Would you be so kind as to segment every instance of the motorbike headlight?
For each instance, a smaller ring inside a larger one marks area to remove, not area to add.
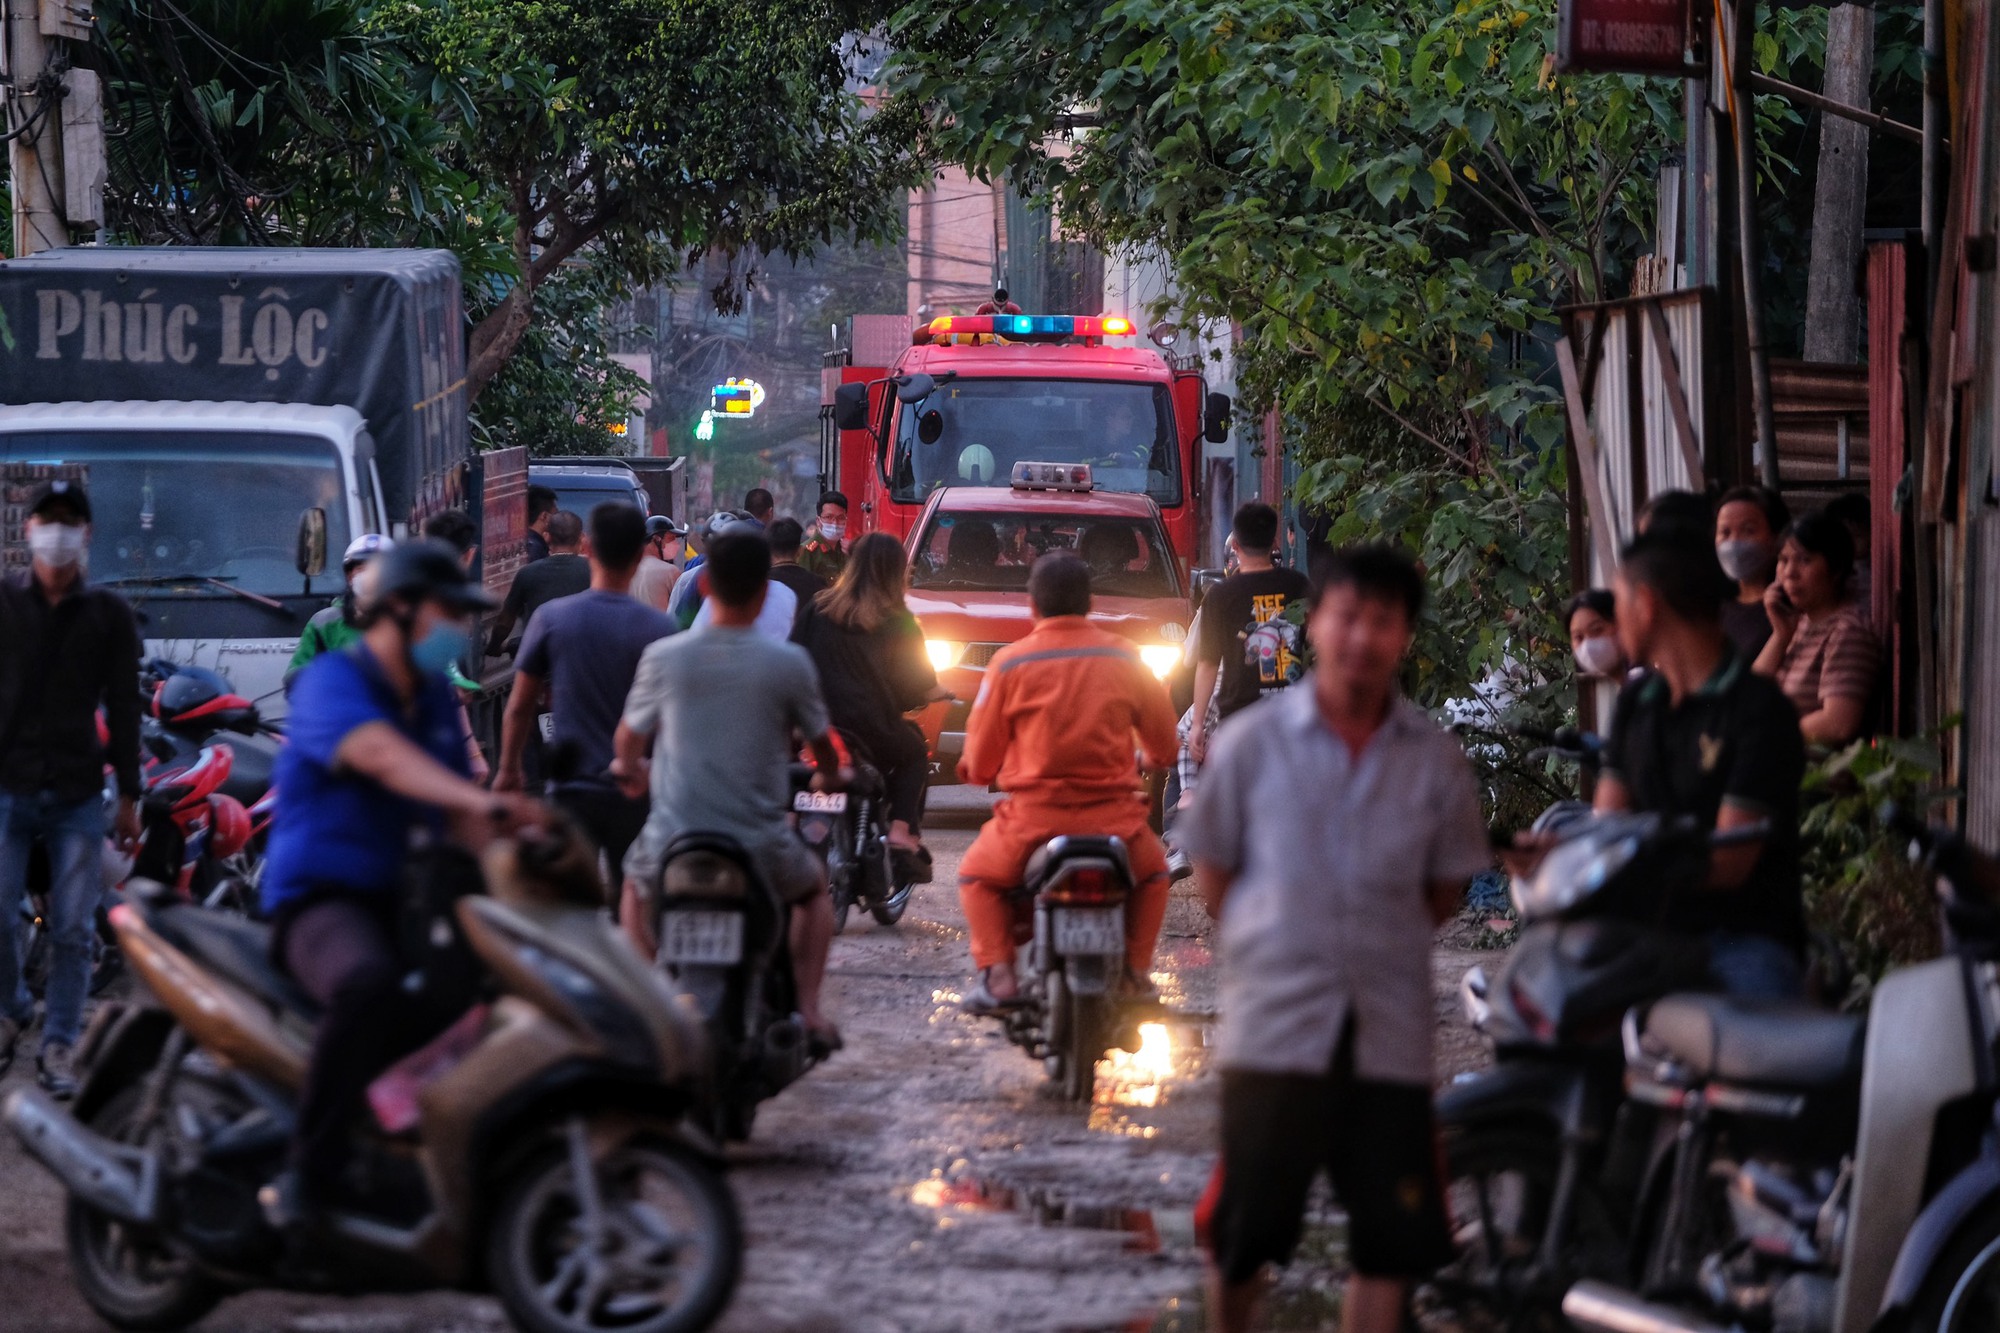
[[[942,671],[957,666],[965,652],[966,645],[960,642],[940,639],[926,639],[925,646],[928,658],[934,670]]]
[[[574,1022],[603,1040],[609,1053],[621,1063],[648,1070],[657,1063],[653,1038],[640,1017],[607,990],[584,969],[544,949],[525,943],[517,944],[518,956],[568,1009]]]
[[[1183,650],[1178,646],[1171,644],[1149,644],[1140,646],[1139,653],[1142,661],[1157,678],[1163,679],[1172,673],[1182,662]]]

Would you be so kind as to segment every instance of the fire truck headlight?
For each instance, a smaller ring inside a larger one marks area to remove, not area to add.
[[[1157,678],[1164,679],[1182,664],[1183,652],[1181,646],[1168,644],[1141,645],[1139,652],[1142,661]]]
[[[965,651],[965,645],[959,642],[937,639],[926,639],[925,646],[928,658],[934,670],[942,671],[957,666]]]

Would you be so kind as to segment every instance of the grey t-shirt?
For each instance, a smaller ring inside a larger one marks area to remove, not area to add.
[[[623,594],[590,589],[544,603],[529,622],[516,657],[516,667],[549,683],[552,745],[574,744],[578,750],[577,778],[601,786],[613,755],[613,737],[645,649],[678,628],[672,618]]]
[[[651,810],[645,830],[626,860],[626,873],[643,884],[658,872],[658,857],[676,836],[697,831],[729,835],[753,850],[791,837],[789,767],[796,752],[795,736],[809,741],[826,735],[829,724],[816,673],[806,651],[794,644],[771,641],[754,629],[709,624],[653,644],[643,654],[622,718],[633,731],[652,736]]]

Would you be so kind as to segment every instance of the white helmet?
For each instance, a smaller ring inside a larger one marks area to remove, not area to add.
[[[390,549],[393,544],[392,539],[380,533],[365,533],[355,538],[347,547],[342,560],[342,570],[352,569],[355,565],[365,563],[374,557]]]

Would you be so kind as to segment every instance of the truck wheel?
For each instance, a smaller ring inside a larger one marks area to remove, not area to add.
[[[173,1250],[155,1230],[133,1226],[110,1217],[71,1196],[66,1207],[65,1233],[71,1269],[81,1295],[96,1313],[114,1327],[127,1330],[176,1330],[198,1321],[220,1301],[225,1291],[187,1259]],[[136,1123],[144,1089],[135,1083],[117,1092],[89,1122],[92,1129],[121,1143],[143,1144],[156,1135],[158,1129]]]
[[[712,1325],[731,1296],[738,1280],[743,1244],[735,1200],[716,1168],[679,1145],[656,1137],[627,1143],[590,1168],[603,1216],[595,1235],[587,1224],[570,1153],[559,1147],[534,1157],[506,1189],[487,1236],[487,1276],[514,1326],[532,1333],[695,1333]]]

